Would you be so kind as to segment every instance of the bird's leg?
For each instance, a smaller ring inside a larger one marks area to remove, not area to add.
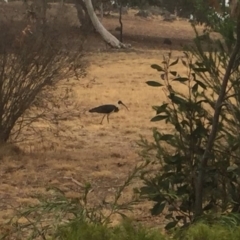
[[[108,124],[109,122],[109,115],[111,114],[108,114],[107,116]]]
[[[102,119],[100,124],[102,124],[103,120],[104,119],[106,115],[104,115]]]

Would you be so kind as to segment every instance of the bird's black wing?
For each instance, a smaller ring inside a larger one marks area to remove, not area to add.
[[[90,109],[89,112],[103,113],[107,114],[112,112],[114,111],[116,107],[115,105],[107,104],[105,105],[103,105]]]

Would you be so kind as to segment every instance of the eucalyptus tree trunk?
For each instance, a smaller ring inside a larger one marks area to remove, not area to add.
[[[115,48],[129,48],[130,46],[131,45],[126,45],[122,43],[114,36],[108,31],[106,29],[99,20],[94,10],[91,0],[86,0],[84,1],[87,9],[88,14],[94,27],[99,34],[100,34],[104,41],[112,47]]]

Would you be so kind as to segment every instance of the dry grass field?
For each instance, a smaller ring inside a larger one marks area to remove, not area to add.
[[[158,124],[149,122],[155,113],[150,106],[160,104],[165,100],[165,95],[161,88],[152,88],[146,85],[146,80],[159,80],[159,74],[149,66],[155,63],[161,64],[162,55],[169,52],[169,47],[162,44],[163,38],[170,38],[172,42],[173,59],[182,55],[181,46],[190,43],[194,35],[192,28],[186,20],[181,20],[170,23],[162,21],[160,17],[155,17],[144,19],[134,16],[134,11],[128,14],[123,16],[124,32],[124,42],[132,44],[134,50],[126,51],[109,50],[97,35],[89,36],[85,44],[86,58],[89,64],[86,77],[76,82],[70,96],[69,102],[81,113],[79,117],[70,118],[61,122],[66,130],[65,138],[46,138],[44,144],[34,140],[24,145],[24,153],[20,155],[15,155],[5,149],[0,161],[0,216],[1,222],[5,222],[11,212],[9,208],[36,202],[34,194],[43,193],[47,186],[56,186],[67,192],[70,197],[76,195],[73,190],[78,187],[66,177],[72,177],[81,183],[91,182],[94,190],[91,194],[94,201],[98,203],[107,195],[111,194],[112,187],[122,185],[128,174],[141,159],[138,154],[139,150],[136,143],[140,134],[151,140],[153,126],[167,132],[170,128],[162,123]],[[101,126],[100,123],[102,115],[88,113],[90,108],[103,104],[117,104],[117,100],[121,100],[129,107],[129,113],[125,108],[110,116],[110,124],[105,118]],[[151,226],[161,223],[161,218],[151,218],[149,212],[150,203],[144,203],[136,207],[132,215],[139,221],[148,222]],[[114,30],[118,24],[117,16],[104,18],[102,22],[107,29],[117,36],[119,33]],[[66,13],[72,20],[73,25],[78,25],[75,9],[70,5]],[[132,189],[128,188],[123,196],[123,201],[132,195]],[[72,79],[61,82],[64,86]],[[138,186],[141,184],[135,181],[134,186]],[[76,38],[78,33],[73,33]]]

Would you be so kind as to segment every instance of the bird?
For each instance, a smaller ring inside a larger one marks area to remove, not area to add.
[[[109,124],[109,116],[111,113],[118,112],[119,110],[120,105],[123,105],[129,112],[129,110],[125,104],[120,100],[118,102],[119,107],[116,106],[112,104],[107,104],[96,107],[89,110],[89,112],[94,113],[100,113],[105,115],[103,117],[100,124],[102,124],[103,120],[107,114],[107,119]]]

